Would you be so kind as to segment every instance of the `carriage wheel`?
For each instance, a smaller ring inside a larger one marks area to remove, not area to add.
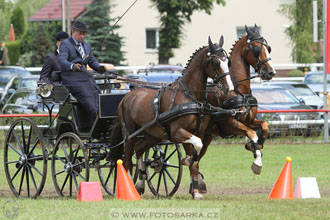
[[[71,132],[63,133],[57,140],[53,153],[52,160],[52,167],[51,165],[53,182],[58,195],[62,196],[70,196],[77,195],[79,187],[79,182],[84,182],[89,180],[89,164],[88,155],[85,147],[79,136]]]
[[[165,196],[169,197],[175,194],[180,184],[182,175],[182,166],[180,162],[182,156],[179,144],[166,143],[150,148],[145,154],[145,159],[147,178],[147,182],[150,189],[153,194],[157,196]]]
[[[27,118],[22,118],[15,121],[10,127],[6,137],[4,151],[4,165],[6,177],[11,190],[16,197],[27,197],[36,198],[41,193],[45,183],[47,172],[47,152],[43,143],[43,138],[39,130],[33,121]]]
[[[106,192],[111,196],[115,195],[116,191],[117,177],[117,166],[116,161],[115,161],[111,159],[105,159],[105,161],[100,161],[98,165],[98,174],[101,184]],[[134,160],[133,158],[133,174],[134,174],[133,178],[133,182],[135,183],[137,179],[138,176],[136,170],[136,159]],[[101,154],[106,150],[102,149],[101,149],[99,153]]]

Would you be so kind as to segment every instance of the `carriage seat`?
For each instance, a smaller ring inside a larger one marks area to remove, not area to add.
[[[67,96],[71,96],[70,98],[70,102],[73,101],[73,102],[76,101],[76,97],[75,99],[70,93],[69,90],[66,86],[62,84],[61,73],[61,71],[53,71],[50,76],[51,80],[53,83],[53,101],[56,102],[63,102],[69,97]]]

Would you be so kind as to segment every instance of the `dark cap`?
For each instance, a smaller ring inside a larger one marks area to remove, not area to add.
[[[76,31],[87,32],[87,27],[85,22],[77,21],[73,24],[72,29],[72,30]]]
[[[65,39],[69,38],[69,36],[67,32],[61,31],[62,32],[58,32],[56,35],[56,41],[61,41]]]

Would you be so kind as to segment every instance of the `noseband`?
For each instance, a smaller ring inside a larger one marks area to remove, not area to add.
[[[254,58],[255,58],[257,65],[255,69],[256,73],[257,71],[260,76],[260,70],[261,66],[271,60],[271,58],[270,57],[265,59],[262,61],[260,61],[259,56],[261,51],[261,47],[259,45],[257,46],[252,46],[251,42],[256,42],[268,47],[267,48],[269,53],[271,52],[271,48],[270,47],[265,39],[261,37],[262,38],[252,39],[251,40],[249,39],[247,40],[246,57],[247,57],[249,51],[251,50]]]

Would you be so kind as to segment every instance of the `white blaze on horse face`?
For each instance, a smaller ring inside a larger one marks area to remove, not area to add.
[[[227,75],[226,78],[227,83],[229,87],[229,90],[234,90],[234,86],[231,80],[231,79],[230,75]]]
[[[221,69],[225,72],[223,73],[229,73],[228,60],[229,59],[225,59],[225,61],[220,60],[220,65]],[[234,90],[234,87],[232,82],[231,79],[230,75],[227,75],[226,78],[227,83],[229,87],[229,90]]]
[[[188,143],[192,144],[197,152],[198,156],[199,155],[201,150],[203,146],[201,139],[194,135],[192,135],[192,137],[182,142],[184,143]]]
[[[268,63],[272,69],[274,74],[276,73],[276,71],[273,65],[271,60],[269,60]],[[269,54],[268,50],[265,45],[263,45],[264,49],[266,52],[266,58],[270,58],[270,54]]]

